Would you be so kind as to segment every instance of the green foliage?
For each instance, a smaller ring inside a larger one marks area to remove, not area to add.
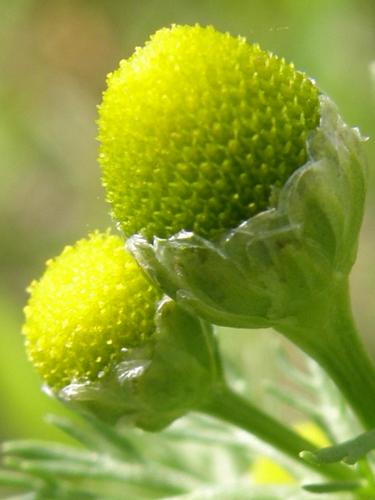
[[[273,500],[291,498],[300,500],[310,498],[309,494],[301,492],[298,481],[303,480],[307,491],[329,494],[327,500],[347,500],[372,498],[371,479],[367,480],[361,471],[348,471],[348,480],[338,482],[320,483],[319,469],[309,472],[295,462],[278,453],[270,447],[266,448],[253,437],[215,419],[197,415],[191,415],[177,421],[167,429],[158,433],[149,433],[124,425],[114,427],[106,424],[87,413],[79,424],[60,417],[49,416],[47,421],[62,430],[81,444],[79,448],[44,441],[26,440],[4,443],[1,449],[2,465],[0,472],[0,484],[9,488],[14,492],[33,492],[32,498],[40,500],[57,500],[75,498],[102,500],[119,500],[127,497],[135,500],[158,498],[172,500],[228,500]],[[314,398],[314,412],[320,415],[324,431],[331,437],[338,432],[342,435],[351,431],[344,427],[352,427],[345,402],[337,390],[321,369],[310,360],[305,359],[306,365],[303,371],[295,368],[290,372],[290,360],[286,361],[279,351],[281,374],[287,377],[285,385],[278,384],[279,393],[289,397],[289,403],[293,406],[305,401],[307,409],[311,393]],[[271,475],[267,484],[257,484],[253,479],[250,465],[256,456],[268,456],[281,465],[295,480],[295,484],[275,484]],[[311,421],[315,416],[308,410],[301,415],[304,421]],[[333,415],[329,402],[334,402],[337,413]],[[321,464],[321,475],[325,472],[327,465]],[[295,386],[292,393],[290,389],[291,380]],[[225,476],[221,469],[225,463]]]
[[[321,464],[328,464],[343,461],[348,464],[353,465],[363,458],[370,452],[375,449],[375,431],[373,430],[361,434],[354,438],[330,447],[326,447],[314,452],[305,451],[301,452],[301,457],[310,463]]]

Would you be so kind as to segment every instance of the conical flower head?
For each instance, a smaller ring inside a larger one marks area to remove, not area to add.
[[[123,356],[124,349],[141,345],[151,337],[155,330],[154,318],[157,302],[162,295],[146,278],[134,260],[125,250],[121,238],[109,233],[94,232],[86,239],[79,240],[74,246],[67,246],[58,258],[47,261],[47,268],[41,279],[33,282],[29,288],[30,296],[25,312],[26,320],[23,331],[26,338],[27,352],[36,369],[50,388],[55,391],[75,381],[95,381],[105,375]]]
[[[134,425],[146,429],[162,429],[177,418],[205,403],[221,378],[221,369],[212,328],[204,322],[188,313],[167,297],[162,298],[160,290],[150,283],[131,255],[126,252],[122,239],[109,233],[94,232],[89,237],[69,246],[55,259],[48,261],[46,271],[40,280],[32,283],[29,289],[30,297],[25,310],[26,319],[23,331],[29,357],[44,380],[50,393],[69,406],[94,415],[110,423],[124,417]]]
[[[103,169],[103,180],[114,215],[126,235],[140,233],[150,241],[154,235],[165,239],[183,229],[211,239],[224,231],[238,226],[241,222],[275,204],[278,188],[284,185],[292,172],[306,162],[306,135],[319,124],[319,105],[317,88],[308,78],[281,59],[240,38],[217,32],[212,27],[188,26],[174,26],[159,31],[127,61],[122,61],[118,70],[108,76],[108,86],[99,109],[100,162]]]

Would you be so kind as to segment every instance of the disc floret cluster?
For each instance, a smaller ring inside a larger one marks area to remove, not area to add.
[[[119,69],[108,76],[108,86],[99,109],[100,162],[103,169],[103,181],[114,217],[127,237],[139,232],[149,240],[156,236],[166,239],[182,229],[211,239],[273,205],[279,189],[294,171],[307,160],[306,138],[309,131],[316,128],[319,122],[318,90],[311,80],[282,59],[260,49],[258,45],[247,43],[245,39],[218,32],[211,27],[175,26],[157,31],[143,49],[138,49],[130,59],[121,61]]]
[[[93,232],[87,239],[81,239],[73,246],[67,246],[57,258],[48,261],[46,271],[40,280],[32,283],[29,288],[30,298],[25,310],[26,320],[23,331],[26,338],[26,346],[28,354],[36,369],[50,388],[57,390],[74,381],[94,381],[103,376],[122,358],[124,349],[139,346],[152,337],[155,328],[154,319],[156,304],[161,296],[159,290],[148,281],[132,257],[125,251],[121,237],[108,233]]]

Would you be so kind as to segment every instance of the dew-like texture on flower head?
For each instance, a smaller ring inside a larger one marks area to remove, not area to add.
[[[168,237],[183,229],[210,238],[268,208],[275,188],[281,187],[295,169],[304,164],[307,157],[305,142],[308,131],[316,128],[319,122],[318,90],[308,78],[281,59],[240,38],[217,32],[212,27],[188,26],[174,26],[156,32],[144,48],[138,48],[130,59],[121,61],[119,69],[108,76],[108,86],[99,109],[100,160],[108,200],[112,205],[112,212],[126,235],[139,233],[151,240],[153,236]]]
[[[121,238],[109,233],[94,232],[86,239],[79,240],[74,246],[67,246],[57,258],[48,261],[46,271],[40,280],[32,282],[29,288],[30,297],[25,310],[26,319],[23,332],[26,337],[26,346],[29,357],[37,370],[50,388],[57,390],[74,381],[95,380],[110,369],[122,357],[122,349],[139,346],[153,334],[155,327],[154,323],[155,305],[161,294],[148,281],[133,259],[125,250]]]

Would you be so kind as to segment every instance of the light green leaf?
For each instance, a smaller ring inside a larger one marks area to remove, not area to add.
[[[364,457],[375,448],[375,430],[372,430],[359,435],[355,438],[333,446],[323,448],[315,452],[306,451],[302,451],[300,455],[307,462],[318,464],[328,464],[342,461],[348,464],[354,464]]]

